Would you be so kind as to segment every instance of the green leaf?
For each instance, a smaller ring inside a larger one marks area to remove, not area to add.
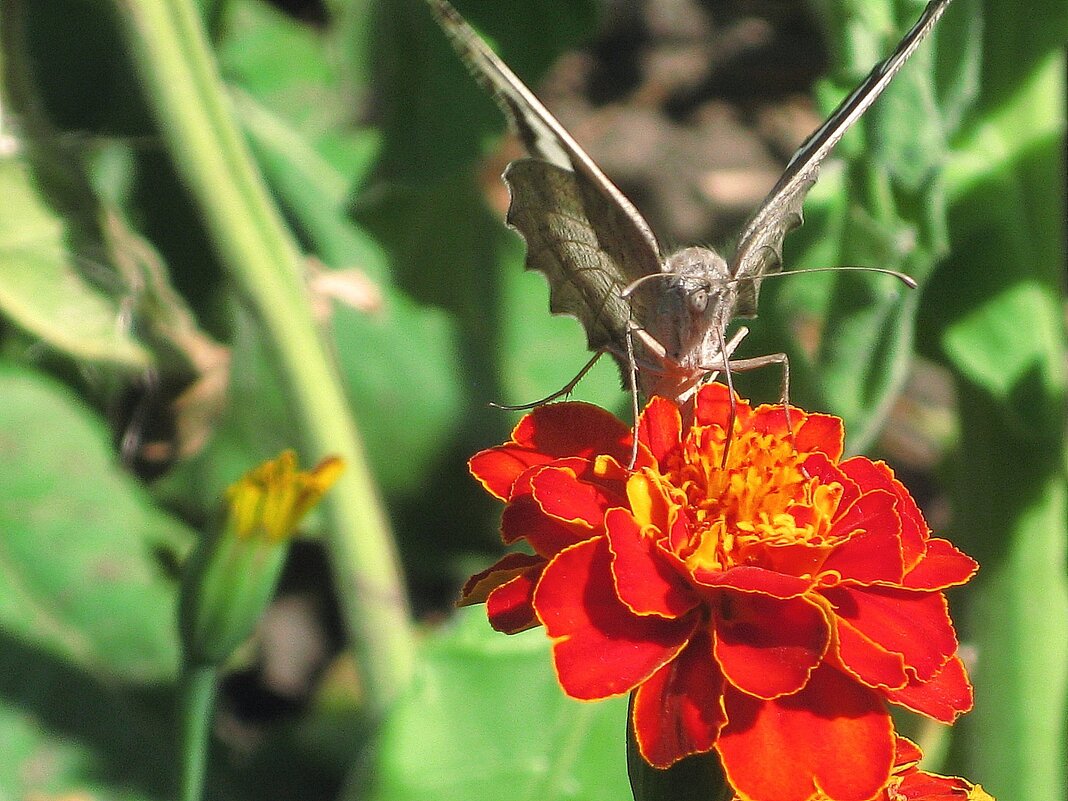
[[[229,5],[225,35],[219,46],[217,54],[225,79],[237,84],[263,104],[307,132],[321,132],[334,127],[349,116],[344,95],[339,92],[339,77],[319,32],[313,26],[300,23],[268,3],[257,0],[240,0]]]
[[[4,531],[0,560],[0,624],[8,637],[15,637],[70,662],[108,674],[144,681],[172,677],[177,661],[173,584],[164,574],[156,551],[184,546],[192,536],[188,530],[153,507],[139,486],[119,469],[102,423],[63,387],[25,369],[0,365],[0,440],[4,477],[0,498],[0,530]]]
[[[577,319],[564,315],[550,315],[548,283],[542,274],[524,269],[524,245],[516,232],[508,232],[508,239],[502,243],[498,262],[502,295],[499,308],[501,343],[499,362],[504,401],[513,404],[526,404],[557,391],[578,373],[590,356],[586,349],[585,333]],[[601,358],[595,368],[583,378],[572,394],[573,399],[584,400],[611,409],[629,409],[630,395],[621,389],[620,373],[614,361],[606,355]]]
[[[338,307],[333,314],[333,329],[343,378],[369,452],[372,467],[382,486],[393,492],[411,493],[425,486],[440,463],[442,453],[454,435],[462,404],[456,330],[450,317],[439,310],[420,306],[399,293],[388,292],[381,310],[369,313]]]
[[[584,704],[563,696],[551,669],[548,640],[540,630],[506,637],[489,629],[482,608],[460,611],[454,624],[437,632],[425,645],[422,665],[412,691],[392,712],[383,727],[369,772],[372,782],[371,801],[412,801],[419,798],[440,801],[554,801],[562,799],[617,801],[629,797],[625,757],[626,700],[622,699]]]
[[[438,28],[423,0],[390,0],[376,5],[371,50],[367,57],[376,65],[381,98],[386,99],[383,124],[384,142],[381,171],[384,176],[411,183],[426,183],[445,179],[468,167],[483,148],[483,142],[504,130],[503,118],[488,96],[476,85]],[[533,83],[559,53],[582,40],[592,29],[594,5],[586,0],[542,0],[504,3],[480,2],[457,3],[458,10],[499,48],[503,58],[520,77]]]
[[[166,682],[176,674],[178,660],[174,582],[165,574],[161,553],[186,548],[193,533],[152,507],[144,490],[118,467],[106,428],[65,386],[32,371],[5,363],[0,364],[0,532],[0,764],[0,798],[82,795],[105,801],[136,801],[169,797],[172,765],[171,727],[159,692],[146,686]]]
[[[276,91],[284,91],[287,87],[323,85],[337,79],[315,27],[298,21],[295,17],[262,0],[227,0],[225,36],[217,43],[217,57],[228,78],[237,81],[260,96],[267,96]],[[293,63],[277,58],[281,49],[294,58]]]
[[[388,280],[383,255],[373,241],[347,216],[351,187],[370,170],[378,145],[378,136],[369,130],[345,136],[339,135],[329,140],[330,159],[325,158],[309,138],[285,119],[243,92],[235,89],[231,94],[236,112],[249,139],[250,146],[280,204],[311,251],[325,264],[335,267],[357,266],[371,278],[382,283]]]
[[[976,710],[959,724],[951,768],[980,782],[1002,801],[1063,797],[1067,785],[1065,726],[1068,698],[1068,579],[1064,566],[1068,527],[1068,449],[1065,442],[1068,346],[1064,324],[1065,204],[1063,179],[1065,70],[1063,44],[1068,14],[1062,3],[1032,10],[1043,25],[1019,17],[1006,5],[989,2],[981,13],[987,26],[983,65],[984,91],[977,113],[966,119],[948,175],[953,258],[929,285],[924,309],[925,338],[957,376],[961,425],[960,452],[954,461],[954,530],[959,541],[976,554],[983,567],[964,613],[963,641],[980,655],[975,672]],[[1055,45],[1047,35],[1059,29],[1061,38]]]
[[[0,194],[4,199],[4,212],[0,217],[0,311],[32,335],[73,358],[85,361],[112,363],[128,369],[145,369],[151,362],[151,355],[131,336],[129,327],[121,324],[123,313],[121,297],[86,279],[84,260],[72,243],[77,234],[68,219],[48,201],[27,162],[18,158],[0,158]]]
[[[1006,102],[996,115],[981,117],[966,129],[948,175],[953,206],[954,255],[950,267],[932,288],[937,315],[931,314],[945,356],[964,377],[1000,399],[1006,417],[1022,419],[1048,433],[1060,432],[1063,422],[1063,398],[1068,380],[1064,366],[1065,334],[1063,322],[1064,204],[1062,183],[1056,178],[1056,154],[1063,141],[1064,106],[1052,100],[1064,85],[1054,74],[1059,57],[1053,57],[1043,72],[1021,77],[1017,95]]]
[[[173,754],[169,722],[158,701],[142,688],[96,676],[20,639],[0,631],[0,773],[0,797],[11,799],[84,797],[104,801],[145,801],[171,798]]]
[[[791,357],[791,397],[809,408],[829,410],[845,419],[849,452],[864,451],[874,442],[909,373],[913,355],[915,320],[921,297],[890,277],[844,273],[835,276],[803,275],[805,267],[865,266],[904,272],[923,284],[947,249],[946,202],[940,171],[947,157],[946,129],[937,98],[935,59],[942,30],[957,23],[948,13],[876,102],[847,135],[823,168],[820,180],[806,204],[807,225],[787,240],[787,265],[799,276],[768,283],[759,323],[743,347],[744,355],[782,351]],[[861,16],[832,15],[828,22],[834,29],[834,42],[848,66],[841,81],[820,88],[821,105],[828,113],[878,59],[884,58],[920,12],[915,3],[844,3]],[[764,398],[776,398],[781,375],[766,370],[757,393]]]

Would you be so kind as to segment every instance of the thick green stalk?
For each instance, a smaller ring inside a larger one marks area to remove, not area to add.
[[[301,278],[301,254],[268,194],[232,116],[227,97],[195,9],[189,0],[114,0],[126,24],[129,43],[164,140],[177,167],[199,205],[214,244],[249,306],[254,310],[272,346],[287,381],[292,407],[302,426],[306,459],[337,454],[348,466],[324,504],[330,520],[332,561],[350,635],[362,671],[371,711],[381,711],[405,685],[413,667],[414,647],[404,589],[389,525],[340,384],[314,322]]]
[[[181,724],[179,791],[178,798],[182,801],[199,801],[203,798],[211,733],[211,723],[218,683],[218,673],[215,667],[209,666],[196,667],[188,665],[183,669],[179,705]]]

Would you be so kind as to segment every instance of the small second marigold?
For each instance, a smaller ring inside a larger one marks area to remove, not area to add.
[[[859,457],[843,460],[843,428],[839,418],[775,406],[752,407],[715,383],[703,388],[685,425],[677,405],[655,397],[640,416],[638,457],[631,470],[631,428],[598,407],[573,402],[540,407],[522,419],[509,442],[473,456],[470,469],[490,493],[506,502],[501,531],[506,544],[526,540],[534,554],[510,554],[467,582],[462,603],[486,602],[491,625],[510,634],[541,624],[552,639],[554,663],[562,688],[575,699],[597,699],[634,691],[632,723],[639,750],[651,765],[665,768],[688,755],[717,750],[728,780],[742,798],[782,801],[869,799],[887,784],[894,761],[894,734],[885,701],[948,723],[971,706],[972,696],[943,591],[972,577],[977,564],[943,539],[933,538],[914,500],[885,464]],[[736,417],[725,463],[723,456],[733,404]]]

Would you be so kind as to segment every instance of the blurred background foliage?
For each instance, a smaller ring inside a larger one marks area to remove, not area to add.
[[[466,474],[466,457],[505,438],[517,417],[486,404],[529,401],[561,387],[587,359],[578,323],[549,315],[543,278],[522,270],[522,242],[501,224],[507,200],[498,173],[518,151],[418,0],[201,1],[198,7],[228,99],[259,176],[302,252],[308,290],[291,301],[311,304],[358,429],[401,556],[418,644],[413,678],[380,722],[359,668],[360,623],[343,601],[327,516],[309,524],[258,639],[236,661],[220,708],[210,798],[624,799],[623,703],[577,704],[560,695],[540,632],[508,638],[488,632],[480,610],[451,611],[457,585],[497,552],[497,509]],[[192,541],[211,518],[225,487],[256,462],[294,444],[315,458],[262,316],[234,274],[159,108],[138,49],[136,0],[0,0],[0,798],[169,798],[174,777],[175,575]],[[1063,0],[956,0],[932,37],[831,160],[806,205],[807,224],[787,240],[787,268],[864,264],[907,271],[921,286],[912,293],[879,276],[823,273],[768,282],[743,355],[787,351],[796,403],[845,417],[852,450],[885,455],[922,500],[933,525],[982,561],[981,577],[951,600],[978,693],[977,709],[951,732],[915,731],[946,771],[967,775],[1004,801],[1064,798],[1068,625],[1065,411],[1065,50],[1068,16]],[[923,6],[914,0],[639,2],[457,0],[457,5],[642,208],[665,243],[728,243],[801,139],[898,39]],[[574,394],[626,414],[627,401],[612,367],[602,363]],[[773,402],[780,377],[771,371],[738,377],[746,395]]]

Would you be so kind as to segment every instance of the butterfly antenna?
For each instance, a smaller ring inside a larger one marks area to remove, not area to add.
[[[916,289],[918,285],[917,281],[907,274],[895,270],[858,265],[841,265],[843,266],[822,267],[771,273],[760,276],[759,280],[763,281],[772,278],[790,275],[802,275],[814,273],[835,272],[861,272],[883,274],[897,279],[909,289]],[[736,279],[732,279],[727,283],[738,283],[743,280],[753,280],[751,279]]]
[[[598,350],[576,375],[564,387],[541,399],[529,403],[517,405],[510,405],[493,402],[488,403],[491,407],[508,411],[518,411],[529,410],[546,404],[556,399],[570,394],[581,380],[585,376],[605,352]]]
[[[620,292],[620,296],[625,299],[629,298],[631,294],[641,286],[650,281],[673,276],[673,273],[665,272],[659,273],[652,273],[641,277],[633,281],[629,284]]]

